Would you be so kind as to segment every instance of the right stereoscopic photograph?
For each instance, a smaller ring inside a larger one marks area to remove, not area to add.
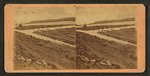
[[[137,69],[137,34],[136,15],[136,7],[132,6],[112,6],[105,7],[107,6],[102,6],[100,7],[76,7],[76,69]]]

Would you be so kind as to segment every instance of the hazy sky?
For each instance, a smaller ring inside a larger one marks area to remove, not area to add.
[[[30,21],[39,20],[50,19],[54,19],[68,17],[75,17],[75,8],[73,7],[18,7],[14,8],[14,23],[25,23]]]
[[[122,6],[118,7],[120,6],[114,7],[116,6],[109,7],[111,6],[105,7],[107,6],[102,6],[100,7],[75,7],[77,8],[73,7],[18,7],[14,8],[14,24],[19,23],[25,23],[31,21],[37,20],[54,19],[62,18],[67,17],[76,17],[76,22],[77,24],[90,23],[97,21],[104,20],[119,19],[124,18],[135,17],[136,13],[136,7],[126,6]]]
[[[136,13],[136,7],[126,6],[122,6],[118,7],[117,5],[117,7],[113,6],[112,7],[108,6],[109,7],[103,6],[99,7],[76,7],[76,23],[78,24],[91,23],[97,21],[104,20],[119,19],[133,17],[135,17]]]

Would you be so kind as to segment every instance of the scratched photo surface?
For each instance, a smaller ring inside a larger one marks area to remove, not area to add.
[[[137,38],[136,19],[136,7],[127,7],[121,6],[123,7],[118,7],[112,6],[114,7],[77,7],[76,10],[76,24],[78,25],[82,25],[82,27],[76,27],[76,68],[79,69],[136,69],[137,67],[137,53],[136,55],[137,49]]]
[[[76,52],[75,45],[76,41],[75,36],[76,38],[75,25],[75,8],[73,7],[18,7],[14,8],[14,56],[13,61],[14,61],[13,65],[13,69],[16,70],[43,70],[68,69],[75,69],[76,63],[75,64],[76,56]]]
[[[13,65],[13,69],[16,70],[58,70],[91,69],[137,69],[137,37],[136,14],[136,7],[132,6],[112,6],[114,7],[108,6],[102,6],[98,7],[14,7],[14,36]]]

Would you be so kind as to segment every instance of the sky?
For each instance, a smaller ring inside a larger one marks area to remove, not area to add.
[[[76,17],[76,22],[77,24],[92,23],[96,21],[105,20],[118,19],[134,17],[136,16],[136,7],[130,6],[102,6],[98,7],[18,7],[14,8],[14,24],[26,23],[32,21],[37,20],[54,19],[69,17]]]
[[[26,23],[31,21],[38,20],[53,19],[63,18],[68,17],[75,17],[75,8],[73,7],[18,7],[14,8],[14,24]]]
[[[76,7],[76,23],[78,24],[82,24],[86,23],[86,24],[95,22],[96,21],[106,20],[119,19],[134,17],[136,16],[136,7],[130,6],[110,6],[112,7],[108,6],[103,6],[99,7]]]

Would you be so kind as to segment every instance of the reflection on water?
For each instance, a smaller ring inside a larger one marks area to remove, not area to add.
[[[71,47],[75,47],[75,45],[73,45],[60,41],[53,39],[51,39],[51,38],[40,35],[33,33],[34,31],[43,30],[53,30],[65,28],[72,28],[76,26],[62,26],[64,27],[60,27],[48,28],[43,28],[37,29],[23,30],[16,30],[16,29],[13,31],[17,31],[28,35],[32,35],[33,37],[41,39],[46,40],[57,43],[67,45]]]
[[[136,26],[129,26],[127,27],[122,27],[112,28],[104,29],[94,30],[86,31],[80,30],[76,30],[79,32],[83,32],[91,35],[96,36],[100,38],[102,38],[108,40],[117,42],[125,44],[129,44],[135,46],[136,48],[136,45],[125,41],[121,40],[111,37],[110,37],[96,33],[103,30],[108,31],[115,30],[119,30],[127,28],[136,28]]]
[[[57,27],[43,28],[36,29],[24,30],[15,30],[17,29],[13,30],[16,31],[27,34],[28,35],[32,35],[34,37],[46,40],[54,42],[61,44],[70,45],[68,46],[75,47],[75,45],[72,45],[64,42],[49,38],[44,36],[38,35],[33,33],[34,31],[43,30],[53,30],[67,28],[76,28],[74,27],[79,28],[83,26],[78,26],[72,25],[74,26],[67,26]],[[99,31],[107,31],[118,30],[126,28],[136,28],[136,26],[128,26],[126,27],[109,28],[105,29],[94,30],[86,31],[78,30],[76,31],[87,33],[91,35],[94,35],[100,38],[103,38],[109,40],[118,42],[126,44],[128,44],[136,46],[137,45],[128,42],[117,39],[103,35],[99,34],[96,33]],[[93,26],[95,26],[94,24]]]

